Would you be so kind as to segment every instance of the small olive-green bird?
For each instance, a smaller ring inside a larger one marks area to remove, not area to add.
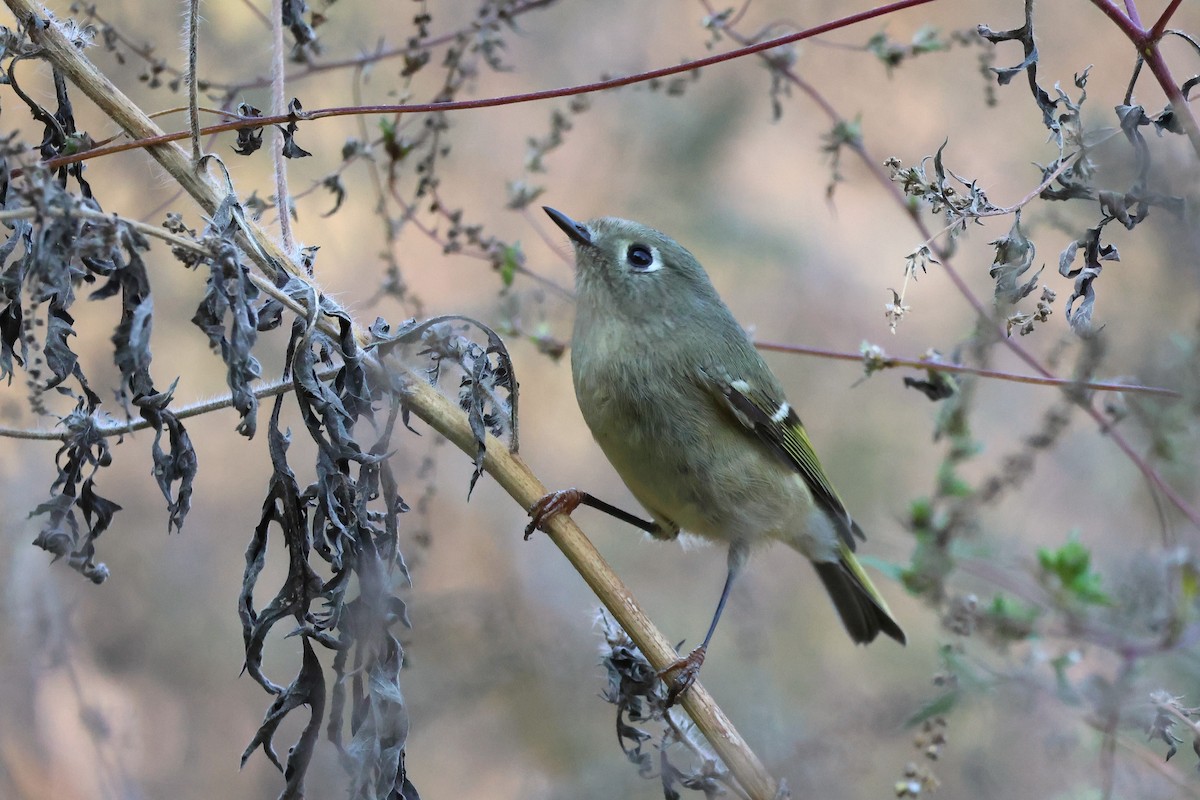
[[[856,540],[864,537],[824,472],[797,413],[786,400],[782,387],[717,293],[696,257],[669,237],[644,225],[612,217],[578,222],[551,207],[544,210],[569,237],[575,249],[577,308],[571,353],[573,381],[582,415],[602,450],[637,500],[654,516],[651,524],[574,488],[550,494],[534,506],[527,536],[550,515],[570,512],[581,504],[597,507],[662,538],[674,538],[681,529],[728,545],[728,574],[718,605],[702,645],[663,672],[680,669],[672,694],[687,688],[697,675],[734,580],[753,548],[778,539],[810,559],[851,638],[858,643],[870,643],[881,632],[903,644],[906,637],[854,555]]]

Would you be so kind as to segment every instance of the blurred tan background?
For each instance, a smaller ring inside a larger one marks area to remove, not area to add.
[[[149,477],[149,435],[127,436],[99,487],[125,508],[98,545],[113,577],[96,588],[31,546],[37,523],[26,519],[53,479],[52,445],[7,441],[0,452],[3,611],[0,622],[0,794],[16,798],[272,798],[283,781],[261,754],[237,766],[271,699],[244,675],[236,602],[249,534],[258,519],[267,473],[265,405],[254,442],[236,436],[232,411],[189,423],[201,460],[194,505],[182,535],[167,536],[164,502]],[[544,185],[543,201],[579,218],[615,214],[664,229],[696,253],[738,318],[762,339],[854,352],[865,339],[912,358],[933,347],[949,352],[972,331],[972,312],[936,265],[908,289],[909,316],[891,336],[882,312],[919,237],[901,210],[848,152],[832,203],[825,197],[832,166],[819,148],[829,122],[797,91],[773,122],[767,70],[750,57],[703,70],[679,98],[637,87],[595,95],[541,175],[523,173],[527,137],[543,135],[560,100],[454,114],[438,192],[444,202],[507,241],[520,240],[532,271],[569,287],[565,240],[541,214],[505,210],[506,182],[523,179]],[[424,798],[662,797],[657,782],[642,780],[616,747],[612,708],[601,701],[595,599],[546,538],[520,539],[526,517],[486,476],[466,503],[470,460],[418,424],[424,435],[397,434],[395,464],[413,512],[400,521],[413,574],[404,691],[411,706],[409,774]],[[902,722],[937,694],[938,647],[952,639],[929,610],[878,573],[876,579],[910,636],[909,647],[852,645],[804,561],[781,546],[754,560],[735,590],[702,679],[767,765],[798,797],[889,798],[907,762],[922,760]],[[879,30],[904,43],[927,23],[948,30],[1019,27],[1023,4],[957,0],[892,15],[798,47],[796,68],[848,119],[861,115],[864,142],[875,158],[915,163],[942,145],[953,172],[978,179],[998,206],[1024,198],[1054,155],[1022,77],[996,91],[998,106],[987,107],[977,45],[921,57],[889,74],[870,54],[831,45],[860,45]],[[864,381],[857,364],[769,354],[832,478],[869,537],[861,553],[903,566],[914,545],[901,523],[911,499],[930,493],[945,447],[930,437],[938,408],[888,372]],[[1014,573],[1029,569],[1037,545],[1058,546],[1076,529],[1106,575],[1162,537],[1147,484],[1096,427],[1080,415],[1019,493],[986,510],[978,551]],[[565,2],[520,17],[503,56],[511,72],[481,71],[463,99],[573,85],[707,55],[698,2]],[[949,715],[949,743],[935,769],[945,797],[1095,797],[1098,736],[1069,708],[1033,684],[1002,686]],[[1106,326],[1111,350],[1100,377],[1153,373],[1179,337],[1195,337],[1200,304],[1195,233],[1160,210],[1133,233],[1107,229],[1123,255],[1099,279],[1096,321]],[[724,551],[654,543],[604,515],[583,510],[576,517],[669,638],[695,644],[703,634],[724,579]],[[522,388],[522,455],[549,486],[579,486],[630,510],[637,507],[590,438],[575,405],[567,359],[553,363],[524,338],[509,338]],[[482,260],[449,256],[410,226],[394,250],[424,314],[465,313],[500,327],[516,308],[524,330],[569,339],[572,304],[521,275],[507,294]],[[377,297],[385,245],[367,172],[355,165],[343,175],[350,195],[338,215],[321,218],[333,201],[320,191],[298,201],[297,237],[319,247],[317,278],[362,320],[407,318],[413,307]],[[1075,93],[1071,76],[1092,64],[1086,120],[1108,127],[1132,70],[1131,46],[1090,3],[1075,0],[1037,5],[1042,84]],[[190,320],[203,282],[154,248],[156,380],[184,402],[223,392],[224,370]],[[260,21],[238,0],[213,0],[202,5],[201,72],[214,81],[244,81],[268,73],[267,35]],[[1048,389],[989,381],[980,387],[972,425],[986,448],[967,476],[988,475],[1058,396]],[[1056,275],[1058,251],[1095,219],[1095,208],[1032,205],[1024,219],[1058,300],[1052,319],[1024,345],[1044,356],[1066,335],[1062,309],[1071,285]],[[87,167],[104,208],[159,223],[173,189],[146,156],[132,152]],[[418,3],[342,3],[320,30],[329,61],[409,37]],[[1163,768],[1162,749],[1118,752],[1117,797],[1180,797],[1200,792],[1187,752]],[[376,64],[356,100],[350,72],[325,72],[288,85],[306,108],[394,101],[399,61]],[[122,32],[177,66],[179,5],[110,0],[98,10]],[[298,142],[315,156],[288,164],[294,193],[337,168],[342,142],[378,121],[350,117],[301,125]],[[755,0],[739,28],[748,34],[780,18],[802,28],[868,7],[865,2]],[[972,228],[953,261],[980,298],[990,299],[991,242],[1010,228],[1009,218]],[[1197,164],[1181,138],[1150,138],[1165,192],[1195,196]],[[97,47],[90,56],[148,111],[181,106],[182,97],[138,83],[143,62],[127,52],[125,66]],[[224,136],[216,144],[243,196],[272,193],[268,151],[240,160]],[[105,368],[112,309],[80,310],[80,351]],[[310,798],[342,796],[345,777],[324,740],[307,784]],[[290,681],[299,659],[296,639],[273,641],[267,666],[277,683]],[[0,394],[0,423],[49,425],[29,418],[19,380]],[[434,35],[468,21],[473,3],[430,4]],[[1200,693],[1197,663],[1167,669],[1174,693]],[[1101,165],[1127,177],[1128,149],[1117,139],[1097,154]],[[96,139],[115,132],[77,95],[75,114]],[[1195,71],[1195,55],[1175,41],[1166,48],[1180,81]],[[1064,651],[1052,641],[1010,652],[1012,661],[1053,659]],[[1166,469],[1186,496],[1198,501],[1195,468]],[[264,373],[278,376],[282,335],[263,342]],[[1153,114],[1165,101],[1146,74],[1135,96]],[[1184,3],[1173,26],[1200,32],[1200,10]],[[424,101],[438,79],[436,54],[412,97]],[[3,126],[27,125],[21,109],[7,102]],[[303,711],[277,737],[281,752],[298,732]],[[1020,62],[1017,46],[999,47],[998,67]],[[255,89],[243,99],[267,110],[267,90]],[[999,349],[996,368],[1026,371]],[[1005,660],[982,647],[975,657],[1001,666]],[[201,226],[188,201],[169,202]],[[996,588],[962,582],[986,599]],[[274,562],[262,585],[283,574]]]

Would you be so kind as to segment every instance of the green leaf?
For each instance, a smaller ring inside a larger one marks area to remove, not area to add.
[[[511,245],[507,245],[503,248],[502,255],[500,262],[500,273],[501,279],[505,287],[510,287],[513,283],[515,274],[524,261],[524,257],[519,241]]]
[[[1055,576],[1066,593],[1087,604],[1110,605],[1112,600],[1102,591],[1100,575],[1091,570],[1090,564],[1091,552],[1079,542],[1077,533],[1073,533],[1066,544],[1056,550],[1042,548],[1038,549],[1038,560],[1043,572]]]
[[[913,500],[910,504],[909,510],[910,524],[915,528],[927,528],[931,526],[933,519],[933,505],[930,497],[921,497]]]
[[[393,142],[396,140],[397,128],[394,122],[385,118],[381,118],[379,121],[379,127],[382,135],[386,141]]]
[[[1012,620],[1030,622],[1036,619],[1040,610],[1033,606],[1027,605],[1010,598],[1003,594],[997,592],[987,612],[993,615]]]
[[[1021,641],[1034,635],[1034,624],[1041,613],[1038,607],[1022,603],[997,592],[987,610],[986,615],[996,635],[1003,639]]]

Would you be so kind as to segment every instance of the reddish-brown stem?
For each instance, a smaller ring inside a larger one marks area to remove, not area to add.
[[[1152,27],[1149,33],[1149,38],[1155,42],[1159,41],[1162,37],[1171,18],[1182,3],[1182,0],[1172,0]]]
[[[1198,158],[1200,158],[1200,126],[1192,113],[1189,105],[1178,84],[1174,79],[1166,62],[1162,56],[1158,41],[1154,40],[1140,49],[1146,64],[1154,75],[1166,94],[1176,118],[1182,125]]]
[[[1127,13],[1118,7],[1110,0],[1092,0],[1093,4],[1103,13],[1107,16],[1132,40],[1145,33],[1140,26],[1134,23]]]
[[[1125,4],[1126,12],[1129,18],[1134,25],[1141,27],[1142,25],[1135,0],[1124,0]]]
[[[666,77],[762,52],[908,8],[930,3],[936,0],[898,0],[892,3],[815,26],[801,31],[752,44],[727,52],[664,68],[577,86],[471,100],[434,103],[340,107],[316,110],[294,117],[287,115],[267,116],[215,125],[202,129],[205,134],[236,130],[252,126],[257,127],[282,124],[297,120],[309,121],[329,117],[369,114],[423,113],[488,108],[590,93]],[[48,161],[47,167],[55,169],[78,161],[133,149],[146,148],[179,140],[188,136],[188,132],[177,132],[103,148],[98,148]]]
[[[1027,384],[1065,387],[1090,391],[1124,392],[1176,399],[1182,397],[1179,392],[1162,387],[1094,381],[1077,381],[1065,378],[1025,375],[964,365],[921,359],[911,359],[886,356],[879,360],[878,368],[908,368],[960,374],[969,374],[994,379]],[[809,355],[835,360],[864,362],[864,355],[860,353],[849,353],[797,345],[757,341],[754,346],[761,350]]]
[[[1127,36],[1158,82],[1170,102],[1176,118],[1180,122],[1196,153],[1200,158],[1200,127],[1161,53],[1159,43],[1172,16],[1181,4],[1181,0],[1172,0],[1149,30],[1144,29],[1136,15],[1136,8],[1132,15],[1119,8],[1110,0],[1092,0],[1093,4],[1103,13]]]

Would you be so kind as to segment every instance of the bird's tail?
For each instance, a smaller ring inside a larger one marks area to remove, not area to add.
[[[840,561],[812,562],[821,580],[830,596],[845,627],[854,641],[860,644],[871,643],[881,631],[901,644],[906,644],[906,636],[892,615],[885,601],[874,586],[849,548],[842,545]]]

